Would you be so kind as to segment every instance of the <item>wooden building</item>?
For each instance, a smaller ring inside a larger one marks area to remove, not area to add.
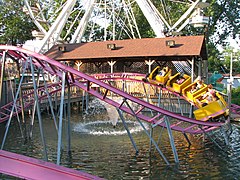
[[[205,41],[205,36],[176,36],[178,37],[155,38],[133,39],[109,41],[91,42],[72,44],[59,44],[52,47],[52,48],[44,54],[58,61],[67,61],[71,66],[75,66],[80,71],[91,74],[96,73],[123,72],[133,72],[146,73],[152,70],[156,65],[169,66],[174,70],[179,71],[184,71],[189,74],[192,73],[193,77],[200,75],[204,77],[207,73],[207,53]]]

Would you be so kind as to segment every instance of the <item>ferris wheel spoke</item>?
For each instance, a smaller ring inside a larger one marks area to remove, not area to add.
[[[146,0],[66,0],[57,1],[51,0],[38,0],[32,1],[28,0],[24,0],[25,6],[25,12],[30,16],[40,32],[33,34],[37,37],[42,38],[41,47],[35,48],[43,52],[59,41],[66,41],[72,43],[79,43],[83,41],[102,40],[110,40],[130,38],[141,38],[141,35],[136,18],[136,8],[140,8],[156,37],[164,37],[167,35],[174,35],[174,32],[179,32],[185,28],[190,23],[194,24],[194,17],[197,23],[197,16],[203,14],[199,4],[205,2],[205,0],[162,0],[158,1]],[[180,2],[182,9],[176,12],[176,8]],[[201,16],[199,21],[207,21],[208,19],[202,16]],[[181,17],[178,19],[175,17]]]

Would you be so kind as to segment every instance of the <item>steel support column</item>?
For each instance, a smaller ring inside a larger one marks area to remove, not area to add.
[[[27,135],[28,137],[27,132],[27,128],[25,118],[24,108],[23,95],[22,90],[22,86],[19,85],[20,87],[19,95],[21,107],[22,122],[23,123],[24,131],[25,140],[27,140]],[[20,66],[18,60],[17,62],[17,66],[19,79],[20,79]],[[22,73],[23,78],[24,76],[24,74],[26,73]]]
[[[176,163],[179,163],[178,154],[175,146],[174,139],[172,133],[172,131],[170,125],[169,120],[167,116],[165,116],[165,122],[167,129],[170,141],[170,142],[172,149],[174,157]]]
[[[34,69],[32,59],[32,57],[28,57],[28,58],[30,62],[32,77],[33,85],[34,89],[34,93],[36,105],[38,118],[39,122],[39,126],[41,135],[41,138],[43,145],[44,160],[46,161],[48,160],[47,151],[45,139],[44,134],[42,119],[41,115],[39,102],[37,90],[37,87],[34,74]]]
[[[160,149],[157,144],[154,140],[150,135],[145,127],[138,117],[136,115],[132,108],[126,100],[123,101],[127,104],[128,107],[134,115],[137,120],[143,129],[146,134],[155,146],[157,150],[167,165],[169,165],[169,162],[168,161]]]
[[[203,131],[204,135],[208,137],[219,149],[223,150],[223,149],[211,136],[206,132],[205,131],[202,127],[203,126],[199,126],[199,128]]]
[[[121,110],[117,109],[119,116],[121,119],[123,123],[124,127],[125,128],[130,139],[132,144],[133,145],[137,155],[139,151],[133,138],[129,130],[124,118]]]
[[[16,103],[18,98],[19,92],[20,94],[21,87],[23,80],[24,76],[22,76],[19,82],[19,85],[14,99],[13,104],[10,115],[9,114],[9,118],[6,125],[6,129],[4,135],[1,146],[1,149],[3,149],[6,139],[9,129],[11,121],[13,116],[14,108],[16,107]],[[28,65],[28,60],[27,60],[23,69],[23,73],[25,73]]]
[[[82,112],[84,112],[85,98],[85,93],[86,93],[83,89],[82,100]]]
[[[55,127],[57,132],[58,132],[58,128],[55,114],[54,112],[52,100],[50,95],[48,91],[47,85],[44,75],[43,71],[42,73],[43,80],[44,82],[45,92],[47,95],[50,108],[51,112],[54,122]]]
[[[189,118],[192,118],[193,114],[193,111],[194,105],[191,104],[190,107],[189,114]]]
[[[29,129],[30,127],[29,138],[32,138],[33,130],[34,121],[35,117],[36,108],[38,101],[35,101],[34,104],[32,112],[31,123],[30,121],[30,125]],[[39,72],[38,70],[38,75],[37,86],[39,86]],[[35,79],[34,80],[35,82]]]
[[[3,83],[5,71],[5,67],[6,55],[6,51],[3,51],[2,59],[1,66],[1,73],[0,88],[0,103],[2,103],[2,97],[3,87]]]
[[[193,83],[194,79],[194,67],[195,61],[194,57],[192,58],[191,67],[192,65],[191,70],[192,68],[191,75],[191,80]]]
[[[68,83],[68,96],[67,111],[67,144],[68,144],[67,148],[68,150],[68,154],[71,154],[71,126],[70,122],[71,112],[70,102],[71,98],[70,86]]]
[[[223,135],[226,145],[229,146],[229,141],[226,130],[225,130],[223,126],[221,126],[220,130]]]
[[[181,98],[177,97],[178,101],[178,105],[180,110],[181,115],[183,116],[182,106],[181,105],[180,99]]]
[[[63,71],[62,76],[62,84],[61,95],[60,108],[59,123],[58,136],[58,140],[57,155],[57,165],[60,165],[61,155],[62,138],[62,128],[63,118],[63,114],[64,108],[63,110],[64,104],[64,99],[65,87],[66,75],[65,71]]]
[[[183,134],[189,145],[190,147],[191,145],[191,143],[186,133],[183,133]]]
[[[158,107],[162,107],[161,104],[162,90],[161,88],[158,95]]]

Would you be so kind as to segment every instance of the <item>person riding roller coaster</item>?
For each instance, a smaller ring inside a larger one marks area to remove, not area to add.
[[[203,107],[214,101],[217,101],[219,99],[216,94],[216,92],[213,88],[212,84],[209,84],[208,87],[207,92],[200,97],[200,99],[197,99],[198,104],[199,104]]]
[[[191,88],[190,92],[193,93],[202,88],[203,88],[204,84],[203,86],[203,81],[201,80],[197,80],[195,85],[194,83]]]
[[[159,67],[158,65],[150,74],[148,73],[145,78],[141,79],[145,82],[149,82],[154,84],[163,85],[165,84],[171,74],[171,69],[170,69],[167,67],[165,67],[161,69],[160,65]]]
[[[167,72],[167,68],[163,68],[163,69],[159,71],[158,75],[163,76],[165,76]]]
[[[203,80],[197,80],[197,87],[195,88],[200,89],[203,87]]]
[[[152,84],[158,85],[166,88],[173,92],[177,92],[184,98],[193,105],[197,108],[193,111],[194,115],[197,120],[206,121],[213,118],[226,117],[228,116],[228,106],[226,102],[219,92],[216,92],[211,85],[204,84],[202,80],[196,80],[193,82],[191,82],[191,78],[188,74],[177,73],[173,75],[171,74],[172,70],[167,67],[162,68],[158,65],[154,70],[143,79],[143,81],[148,82]]]
[[[181,84],[185,81],[185,78],[180,74],[176,80],[176,83],[180,85]]]

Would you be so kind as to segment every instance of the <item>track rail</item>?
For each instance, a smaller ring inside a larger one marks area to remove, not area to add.
[[[239,106],[235,104],[231,104],[231,106],[230,110],[234,113],[240,115],[240,106]]]
[[[152,124],[161,126],[166,127],[165,121],[161,121],[163,116],[168,116],[171,121],[171,129],[177,131],[185,133],[197,134],[206,132],[211,131],[226,124],[222,122],[208,122],[198,121],[192,118],[188,118],[156,106],[138,98],[134,97],[129,94],[106,83],[92,76],[87,75],[59,62],[52,59],[43,55],[18,47],[13,46],[1,45],[0,50],[1,54],[4,50],[8,57],[23,62],[25,62],[32,58],[32,62],[36,67],[41,69],[53,75],[58,76],[61,80],[63,77],[63,72],[65,72],[67,81],[71,86],[76,86],[82,89],[103,101],[104,101],[119,109],[140,119]],[[123,98],[120,102],[111,98],[107,95],[110,93]],[[134,110],[129,106],[130,102],[138,105],[138,109]],[[99,92],[95,89],[91,87],[93,83],[101,88],[101,92]],[[151,110],[153,113],[147,115],[143,113],[145,109]],[[128,75],[123,73],[118,75],[123,77]],[[3,112],[10,109],[4,106],[5,110]],[[17,108],[22,108],[19,104]],[[29,102],[25,100],[24,103]],[[34,102],[33,99],[30,104]],[[9,104],[8,107],[12,107]],[[135,76],[140,76],[139,74]]]
[[[92,175],[79,171],[63,167],[64,166],[59,166],[55,164],[32,158],[17,154],[9,152],[2,150],[0,150],[0,173],[8,174],[9,175],[20,178],[27,179],[41,180],[44,179],[57,179],[78,180],[100,180],[101,178]]]
[[[10,114],[14,103],[13,101],[5,105],[0,108],[0,115],[1,115],[0,119],[0,123],[1,123],[8,120],[10,116]],[[35,101],[33,88],[32,90],[31,90],[27,93],[23,95],[24,107],[26,109],[27,109],[33,105]],[[61,83],[55,83],[47,86],[49,94],[51,95],[56,93],[60,91],[61,89]],[[42,87],[38,88],[38,98],[40,101],[45,100],[47,100],[47,96],[45,87]],[[16,105],[14,108],[13,116],[15,116],[19,113],[21,112],[21,106],[20,99],[17,99]]]

